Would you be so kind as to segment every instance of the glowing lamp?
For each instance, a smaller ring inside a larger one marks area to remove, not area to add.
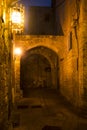
[[[21,24],[21,18],[22,20],[21,13],[16,11],[15,11],[13,12],[12,13],[12,17],[11,15],[12,21],[12,23]]]
[[[16,55],[21,55],[22,54],[22,50],[19,48],[15,48],[14,53]]]
[[[16,4],[15,6],[10,9],[10,20],[12,29],[12,33],[14,30],[16,33],[19,32],[21,32],[19,33],[23,32],[24,28],[24,7],[21,3],[21,5]]]

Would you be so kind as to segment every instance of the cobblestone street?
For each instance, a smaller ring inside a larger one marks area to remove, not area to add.
[[[40,89],[36,88],[38,89],[31,89],[26,93],[26,97],[25,97],[18,102],[17,102],[16,106],[16,110],[13,117],[16,116],[16,118],[13,118],[13,127],[10,127],[10,130],[87,130],[87,120],[77,116],[74,111],[72,107],[61,97],[62,96],[55,91],[57,90],[44,89]]]

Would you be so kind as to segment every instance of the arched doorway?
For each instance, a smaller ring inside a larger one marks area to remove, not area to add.
[[[59,66],[58,65],[58,58],[57,54],[48,48],[41,46],[37,47],[36,47],[29,50],[25,52],[23,56],[21,57],[20,68],[20,78],[21,88],[24,92],[26,89],[26,91],[30,88],[36,88],[41,87],[50,88],[54,88],[54,85],[57,89],[59,87],[58,84],[59,79],[58,78],[58,72],[59,74],[58,70]]]
[[[31,55],[24,59],[22,59],[21,70],[21,77],[22,79],[21,80],[23,89],[25,87],[29,88],[34,87],[50,87],[52,85],[51,81],[52,81],[51,77],[52,79],[51,74],[51,66],[47,59],[43,56],[39,54],[35,54]]]

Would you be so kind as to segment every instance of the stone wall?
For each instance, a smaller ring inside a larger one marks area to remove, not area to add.
[[[82,3],[81,8],[81,12],[80,17],[81,15],[80,22],[80,30],[81,28],[80,35],[81,36],[80,40],[82,47],[82,48],[83,54],[82,52],[83,60],[83,87],[82,85],[83,89],[83,93],[82,97],[87,105],[87,1],[85,0],[83,0]]]
[[[58,55],[59,59],[59,67],[58,65],[59,73],[59,78],[60,90],[63,95],[73,104],[78,107],[82,105],[85,100],[87,104],[87,31],[87,0],[67,0],[63,2],[65,3],[58,3],[62,1],[56,0],[57,3],[56,8],[56,23],[59,18],[60,22],[60,25],[64,36],[40,35],[23,36],[19,35],[20,36],[16,36],[15,43],[15,47],[21,47],[23,53],[28,50],[39,46],[47,47],[53,51]],[[13,86],[14,78],[15,78],[16,83],[15,83],[18,90],[19,92],[20,86],[20,57],[16,57],[18,61],[16,64],[15,73],[16,75],[17,76],[13,78],[14,74],[12,70],[14,69],[13,62],[12,63],[13,46],[10,27],[8,26],[9,24],[8,16],[9,14],[8,6],[6,5],[10,5],[12,1],[8,0],[8,1],[4,0],[2,4],[2,0],[0,0],[0,11],[0,105],[0,129],[2,129],[6,130],[7,123],[11,113],[12,93],[12,89],[11,87]],[[58,22],[58,28],[59,26],[59,20]],[[5,15],[7,17],[4,17],[4,13]]]
[[[59,74],[60,88],[61,92],[66,98],[69,101],[75,106],[78,107],[82,105],[84,100],[83,99],[84,95],[86,95],[87,75],[87,65],[86,61],[87,55],[87,44],[86,29],[87,31],[86,15],[87,11],[86,10],[87,7],[86,0],[68,0],[70,1],[65,0],[63,3],[59,0],[56,0],[56,4],[55,8],[56,14],[56,24],[58,19],[59,19],[58,24],[60,20],[60,25],[62,29],[63,33],[63,36],[52,36],[50,35],[46,36],[42,35],[20,36],[16,36],[15,46],[18,47],[22,47],[23,51],[25,52],[25,51],[38,46],[44,46],[49,48],[56,52],[59,58]]]
[[[16,36],[15,43],[15,48],[17,47],[21,48],[22,52],[22,55],[24,55],[24,53],[27,53],[25,52],[30,50],[30,52],[31,52],[31,48],[33,51],[33,55],[34,53],[37,54],[44,56],[49,62],[51,66],[52,72],[52,88],[56,88],[58,87],[57,80],[58,77],[55,77],[55,75],[59,75],[59,71],[57,70],[56,72],[55,70],[60,67],[58,66],[57,65],[57,55],[58,57],[58,62],[59,60],[59,55],[61,58],[60,54],[61,56],[61,49],[62,39],[64,38],[60,37],[57,37],[49,35],[48,36],[42,35],[28,35],[24,36],[22,35],[20,36]],[[21,58],[20,56],[16,56],[15,65],[15,72],[16,84],[15,88],[18,90],[20,90],[20,66],[19,68],[20,62],[20,58]],[[42,47],[43,49],[41,49]],[[43,50],[43,52],[41,51]],[[32,54],[30,53],[28,53],[30,54]]]
[[[63,3],[60,2],[62,1],[58,1],[56,0],[56,21],[58,16],[59,20],[60,18],[60,23],[63,31],[64,37],[63,46],[62,50],[63,49],[62,57],[60,61],[60,77],[61,91],[62,93],[67,99],[68,100],[73,104],[77,106],[78,102],[79,94],[79,86],[78,75],[79,71],[78,62],[79,58],[78,60],[78,42],[77,35],[78,37],[77,30],[78,26],[77,24],[77,28],[74,22],[74,18],[77,19],[77,7],[76,2],[75,0],[67,1],[63,1]]]
[[[9,13],[7,5],[9,5],[10,2],[13,2],[9,0],[8,2],[5,0],[4,1],[0,0],[0,130],[7,130],[8,122],[9,117],[10,119],[11,109],[11,102],[12,104],[11,99],[12,101],[11,92],[11,64],[12,50],[11,35],[8,24]]]
[[[81,106],[83,101],[82,96],[84,92],[84,87],[82,86],[86,86],[87,82],[86,77],[87,73],[86,68],[87,70],[86,59],[86,51],[87,53],[86,44],[86,40],[87,42],[86,35],[87,35],[86,32],[87,27],[86,16],[87,12],[86,11],[87,5],[86,0],[80,0],[82,1],[76,0],[78,1],[74,0],[66,1],[66,0],[61,3],[61,1],[56,0],[56,21],[58,17],[60,20],[60,21],[64,35],[64,42],[63,47],[64,45],[63,53],[63,57],[60,63],[61,68],[60,72],[61,74],[60,78],[61,86],[61,91],[64,96],[72,103],[76,106]]]

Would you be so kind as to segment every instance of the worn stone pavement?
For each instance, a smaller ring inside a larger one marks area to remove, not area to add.
[[[33,89],[27,90],[25,95],[23,99],[22,97],[16,104],[16,106],[13,113],[11,121],[12,122],[9,128],[9,130],[87,130],[87,119],[82,118],[76,114],[76,113],[71,105],[67,102],[65,100],[56,90],[48,89],[44,88],[40,88],[36,89]],[[44,126],[50,126],[48,129]],[[42,129],[43,128],[45,129]]]

